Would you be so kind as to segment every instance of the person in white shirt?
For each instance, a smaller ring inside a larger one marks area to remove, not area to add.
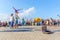
[[[14,25],[14,18],[13,14],[11,14],[10,19],[10,26],[13,27]]]

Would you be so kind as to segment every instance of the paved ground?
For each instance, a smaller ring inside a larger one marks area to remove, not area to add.
[[[0,35],[0,40],[60,40],[60,32],[57,32],[53,34],[44,34],[41,32],[35,31],[37,32],[1,32]]]
[[[55,32],[52,34],[45,34],[41,32],[43,31],[39,30],[36,30],[40,28],[40,25],[39,28],[37,28],[38,26],[33,27],[32,25],[32,28],[35,28],[36,31],[33,31],[29,32],[31,31],[23,32],[0,32],[0,40],[60,40],[60,27],[54,26],[55,27],[52,26],[47,28],[50,30]],[[7,28],[1,27],[0,30],[3,30]],[[23,28],[22,26],[21,28]],[[31,28],[30,26],[29,28]],[[28,27],[28,26],[27,25],[27,27]]]

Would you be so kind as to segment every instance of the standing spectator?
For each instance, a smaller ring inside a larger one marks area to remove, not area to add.
[[[0,28],[2,26],[1,19],[0,21]]]
[[[25,21],[23,17],[22,21],[22,25],[25,25]]]
[[[11,14],[10,19],[10,26],[13,27],[14,25],[14,18],[13,14]]]

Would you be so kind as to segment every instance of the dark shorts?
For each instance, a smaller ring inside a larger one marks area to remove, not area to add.
[[[18,24],[18,19],[16,19],[16,24]]]
[[[10,26],[13,27],[14,26],[14,22],[10,22]]]

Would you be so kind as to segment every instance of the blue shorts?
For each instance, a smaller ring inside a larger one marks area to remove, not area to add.
[[[10,22],[10,26],[13,27],[14,26],[14,22]]]
[[[16,24],[18,24],[18,19],[16,19]]]

